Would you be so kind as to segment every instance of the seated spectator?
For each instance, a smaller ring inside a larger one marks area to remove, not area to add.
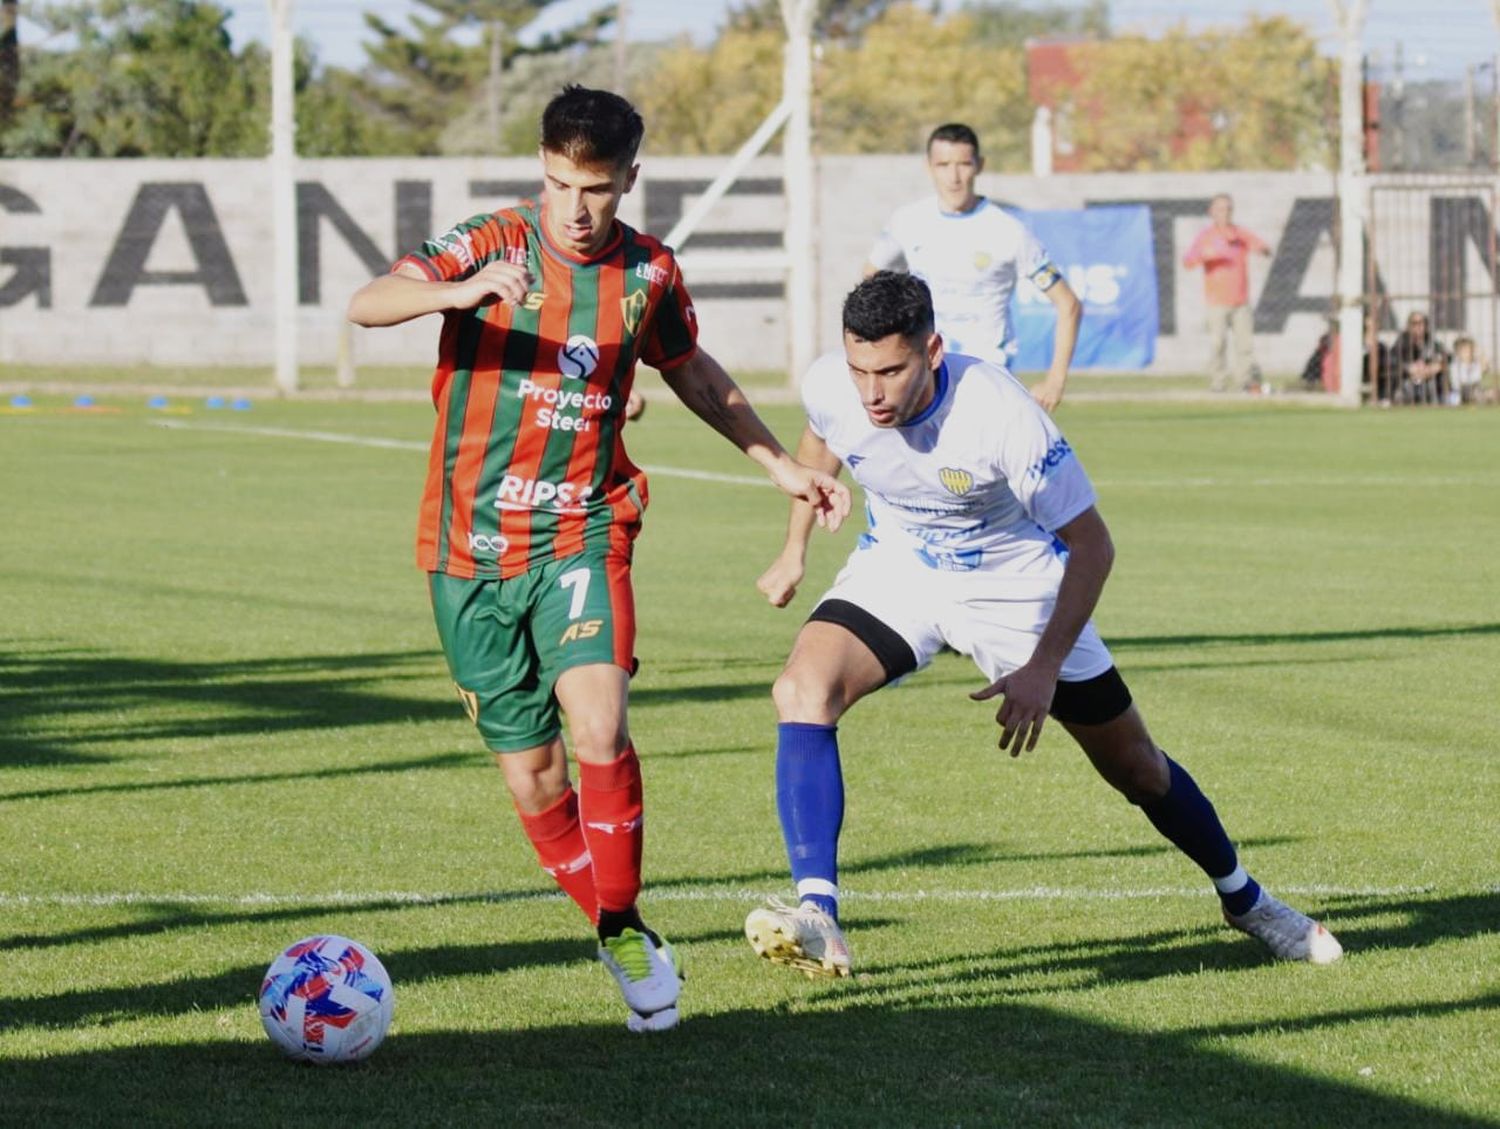
[[[1483,385],[1487,367],[1479,357],[1473,338],[1462,336],[1454,341],[1450,375],[1452,384],[1447,402],[1451,404],[1471,404],[1480,402],[1483,396]]]
[[[1316,391],[1329,390],[1326,375],[1331,366],[1336,371],[1339,335],[1337,321],[1330,319],[1327,329],[1319,338],[1300,375],[1301,386],[1304,391]]]
[[[1393,375],[1398,383],[1393,398],[1399,402],[1440,404],[1446,402],[1448,379],[1448,354],[1432,334],[1428,318],[1420,312],[1413,312],[1408,317],[1406,327],[1398,336],[1391,350],[1391,359],[1395,369]]]

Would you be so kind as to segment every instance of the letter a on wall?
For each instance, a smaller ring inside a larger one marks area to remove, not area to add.
[[[93,307],[128,306],[135,287],[142,285],[194,285],[203,287],[213,306],[244,306],[248,303],[220,225],[203,183],[145,183],[139,187],[89,303]],[[176,210],[198,268],[188,271],[151,271],[145,267],[170,211]]]

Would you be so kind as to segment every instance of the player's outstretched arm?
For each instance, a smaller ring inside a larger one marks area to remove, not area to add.
[[[1113,563],[1114,550],[1108,529],[1095,507],[1091,507],[1055,532],[1070,550],[1053,612],[1028,663],[970,696],[975,701],[986,701],[1003,694],[1004,700],[995,717],[1002,730],[998,747],[1014,756],[1034,748],[1050,709],[1061,667],[1092,614]]]
[[[1067,377],[1075,349],[1083,310],[1081,301],[1065,280],[1060,279],[1044,292],[1057,310],[1057,320],[1052,359],[1047,376],[1031,389],[1033,398],[1049,413],[1053,412],[1063,399]]]
[[[804,501],[811,507],[817,523],[835,532],[849,512],[851,502],[849,490],[831,474],[798,463],[785,450],[755,412],[741,390],[717,361],[700,348],[688,361],[662,372],[663,379],[678,398],[691,410],[765,469],[774,484],[790,497]]]
[[[815,513],[811,505],[795,496],[792,500],[786,538],[782,550],[757,581],[757,587],[774,607],[785,607],[792,599],[805,574],[805,560],[810,534],[815,521]],[[840,461],[827,447],[824,441],[810,427],[806,427],[799,442],[796,454],[798,462],[810,468],[836,476],[840,468]]]
[[[475,308],[488,302],[499,301],[509,305],[522,304],[532,283],[532,277],[525,267],[496,260],[467,278],[451,282],[428,279],[416,266],[404,262],[392,273],[375,278],[355,292],[348,305],[347,316],[350,321],[368,327],[396,325],[430,313]]]

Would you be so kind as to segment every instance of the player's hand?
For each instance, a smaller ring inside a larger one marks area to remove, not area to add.
[[[473,275],[455,284],[452,294],[452,309],[471,309],[496,301],[512,307],[522,305],[535,280],[526,267],[503,261],[496,261],[488,264]]]
[[[1051,414],[1062,401],[1064,393],[1065,377],[1049,375],[1031,389],[1031,394],[1034,400],[1046,411]]]
[[[1014,757],[1034,749],[1048,715],[1057,682],[1056,675],[1027,665],[999,679],[987,687],[970,695],[973,701],[986,701],[1002,695],[1004,699],[995,719],[1002,729],[998,747]]]
[[[756,581],[756,587],[768,600],[772,606],[779,608],[784,607],[792,600],[804,575],[804,565],[800,554],[790,554],[783,552]]]
[[[837,531],[851,510],[851,496],[847,487],[830,474],[808,467],[794,460],[787,459],[777,464],[771,473],[773,481],[783,492],[812,506],[817,523],[831,532]]]

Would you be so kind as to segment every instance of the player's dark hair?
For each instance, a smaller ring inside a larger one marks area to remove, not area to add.
[[[864,280],[847,295],[843,306],[842,321],[844,330],[860,340],[878,341],[893,334],[923,341],[934,332],[935,320],[930,290],[922,279],[905,272],[879,271]]]
[[[541,118],[540,141],[542,149],[565,156],[578,165],[608,165],[616,169],[626,168],[633,163],[644,133],[644,124],[640,115],[629,101],[609,91],[591,89],[575,84],[569,84],[546,105]]]
[[[932,131],[927,141],[926,150],[929,154],[934,144],[940,141],[952,143],[969,144],[972,148],[976,157],[981,155],[979,138],[972,128],[962,123],[953,122],[941,125]]]

